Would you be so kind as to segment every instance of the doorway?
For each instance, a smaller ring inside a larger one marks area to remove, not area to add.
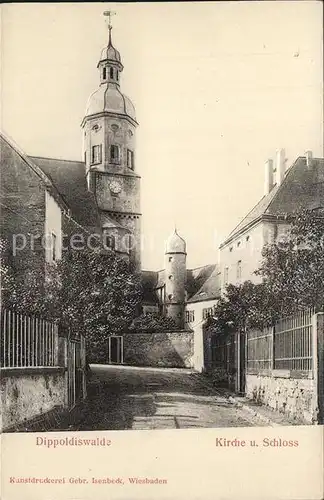
[[[111,364],[122,364],[123,362],[123,337],[121,336],[111,336],[108,340],[108,363]]]

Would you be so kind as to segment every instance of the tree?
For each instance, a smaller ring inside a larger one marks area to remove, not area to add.
[[[286,218],[290,225],[289,233],[285,239],[265,247],[263,251],[263,261],[256,274],[262,277],[265,286],[266,292],[273,302],[272,307],[282,314],[290,314],[298,308],[312,307],[319,308],[323,307],[324,295],[324,215],[322,211],[303,210]]]
[[[130,332],[139,332],[143,333],[147,332],[149,333],[164,332],[171,332],[177,330],[177,326],[173,319],[173,318],[161,316],[151,313],[143,314],[134,319],[129,329]]]
[[[83,334],[87,340],[87,347],[91,358],[105,348],[107,338],[111,335],[120,333],[127,330],[137,313],[141,295],[140,276],[130,272],[128,264],[113,252],[102,253],[87,249],[63,253],[62,259],[46,267],[45,276],[40,269],[34,271],[29,274],[27,282],[16,281],[15,292],[9,299],[7,305],[21,312],[40,315],[49,320],[58,321],[61,327],[67,329],[74,335]]]
[[[242,284],[238,285],[229,284],[226,288],[225,293],[219,300],[215,306],[213,315],[207,321],[206,326],[208,330],[214,333],[230,333],[234,331],[244,331],[246,327],[260,327],[273,321],[275,312],[271,305],[271,300],[263,283],[255,284],[250,281],[246,281]]]

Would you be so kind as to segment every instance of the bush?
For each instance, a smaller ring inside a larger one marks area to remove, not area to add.
[[[157,315],[158,314],[149,313],[147,314],[143,314],[136,318],[134,320],[130,326],[129,329],[130,332],[139,333],[150,333],[167,332],[176,331],[177,327],[173,319],[169,317],[165,317]]]

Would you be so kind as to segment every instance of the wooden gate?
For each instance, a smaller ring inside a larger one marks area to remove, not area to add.
[[[81,344],[80,340],[75,340],[69,339],[68,346],[68,403],[70,410],[82,399],[83,395],[83,372],[82,365],[81,348]]]
[[[121,336],[111,336],[108,340],[108,363],[111,364],[122,364],[123,362],[123,337]]]

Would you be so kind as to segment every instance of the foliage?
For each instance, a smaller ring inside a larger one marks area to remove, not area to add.
[[[4,304],[8,303],[9,299],[14,296],[15,292],[15,281],[13,268],[10,259],[10,251],[9,246],[5,238],[0,237],[0,267],[1,299],[1,303]]]
[[[130,273],[127,263],[112,252],[106,253],[97,252],[87,249],[81,251],[65,252],[60,261],[46,267],[44,284],[44,273],[40,270],[34,270],[20,281],[16,281],[15,293],[11,295],[7,305],[23,312],[43,316],[50,320],[57,320],[63,328],[69,329],[72,335],[84,334],[87,340],[90,357],[92,352],[97,352],[103,349],[108,336],[126,331],[136,315],[141,296],[140,279],[139,275]]]
[[[173,319],[173,318],[161,316],[151,313],[146,313],[148,314],[143,314],[134,319],[129,329],[130,332],[150,333],[165,332],[169,332],[177,330],[177,327]]]
[[[263,284],[254,284],[250,281],[246,281],[240,285],[234,285],[230,284],[226,287],[226,291],[215,306],[213,316],[207,320],[206,326],[208,330],[212,330],[215,333],[229,333],[233,331],[242,331],[248,326],[258,327],[272,321],[275,313],[271,305],[271,301]]]
[[[256,274],[263,278],[267,293],[275,303],[277,310],[284,314],[288,314],[300,307],[322,307],[324,298],[324,214],[319,211],[308,211],[304,210],[287,218],[287,222],[291,223],[288,237],[271,245],[266,246],[263,251],[263,261]]]

